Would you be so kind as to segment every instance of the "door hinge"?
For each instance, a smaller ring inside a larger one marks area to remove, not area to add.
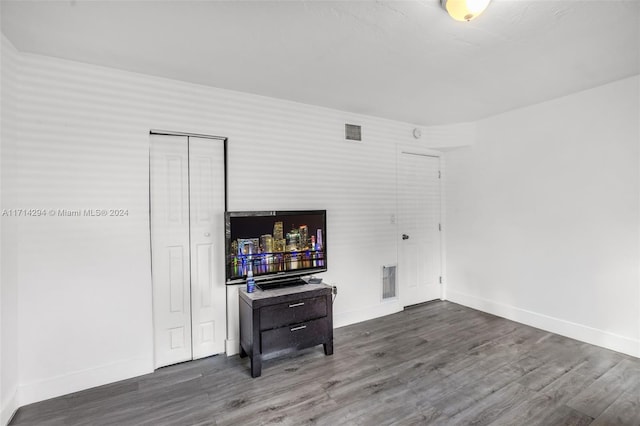
[[[439,231],[441,232],[442,231],[442,227],[440,223],[439,224]]]
[[[439,279],[439,283],[442,284],[442,276],[440,276]]]
[[[441,179],[441,172],[439,169],[438,174],[438,178]]]

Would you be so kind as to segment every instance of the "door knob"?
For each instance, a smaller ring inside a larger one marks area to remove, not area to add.
[[[405,240],[409,239],[409,235],[405,234],[403,234],[402,237],[403,240]]]
[[[210,235],[210,233],[209,232],[205,232],[204,235],[205,237],[209,237]]]

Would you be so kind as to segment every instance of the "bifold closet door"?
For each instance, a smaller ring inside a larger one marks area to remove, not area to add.
[[[192,359],[191,327],[189,213],[189,175],[187,138],[178,136],[152,135],[151,146],[150,183],[152,266],[155,364],[155,368]]]
[[[224,230],[224,149],[222,141],[218,140],[180,136],[152,135],[151,144],[150,187],[152,267],[155,361],[155,368],[224,352],[226,313],[223,260]]]
[[[226,333],[226,293],[224,271],[224,148],[223,141],[189,137],[189,169],[191,265],[192,353],[194,359],[224,352]]]

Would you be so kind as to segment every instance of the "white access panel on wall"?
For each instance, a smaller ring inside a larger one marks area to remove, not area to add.
[[[402,305],[406,306],[440,298],[442,294],[440,281],[441,271],[440,208],[440,185],[439,158],[434,156],[402,152],[399,159],[398,192],[399,256],[398,264],[399,294]]]
[[[188,136],[160,135],[153,134],[151,139],[150,192],[155,364],[155,368],[223,352],[226,335],[226,305],[223,262],[224,228],[224,146],[222,141]]]

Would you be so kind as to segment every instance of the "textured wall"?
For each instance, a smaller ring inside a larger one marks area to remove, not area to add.
[[[17,257],[15,247],[17,236],[17,228],[8,224],[4,217],[0,217],[0,424],[5,424],[17,407],[18,369],[18,302]],[[17,141],[18,122],[17,117],[18,112],[17,99],[19,80],[17,69],[19,65],[19,55],[10,43],[2,36],[0,42],[0,97],[1,101],[0,110],[0,210],[6,208],[16,193],[12,188],[15,165],[10,160]]]
[[[477,123],[476,145],[447,153],[447,244],[448,296],[451,300],[585,341],[640,356],[639,216],[639,153],[639,80],[637,76],[552,101],[502,114]]]
[[[20,231],[16,250],[20,295],[19,305],[20,405],[30,402],[148,372],[153,366],[148,197],[148,167],[149,129],[163,129],[229,137],[229,209],[328,209],[329,272],[324,277],[341,288],[333,311],[342,324],[399,310],[397,303],[381,303],[381,266],[396,263],[396,227],[389,218],[396,213],[396,144],[417,145],[411,135],[412,125],[244,94],[27,54],[21,55],[20,142],[4,160],[14,165],[12,208],[55,209],[129,209],[127,217],[13,217],[5,223]],[[364,143],[344,142],[344,122],[363,125]]]

